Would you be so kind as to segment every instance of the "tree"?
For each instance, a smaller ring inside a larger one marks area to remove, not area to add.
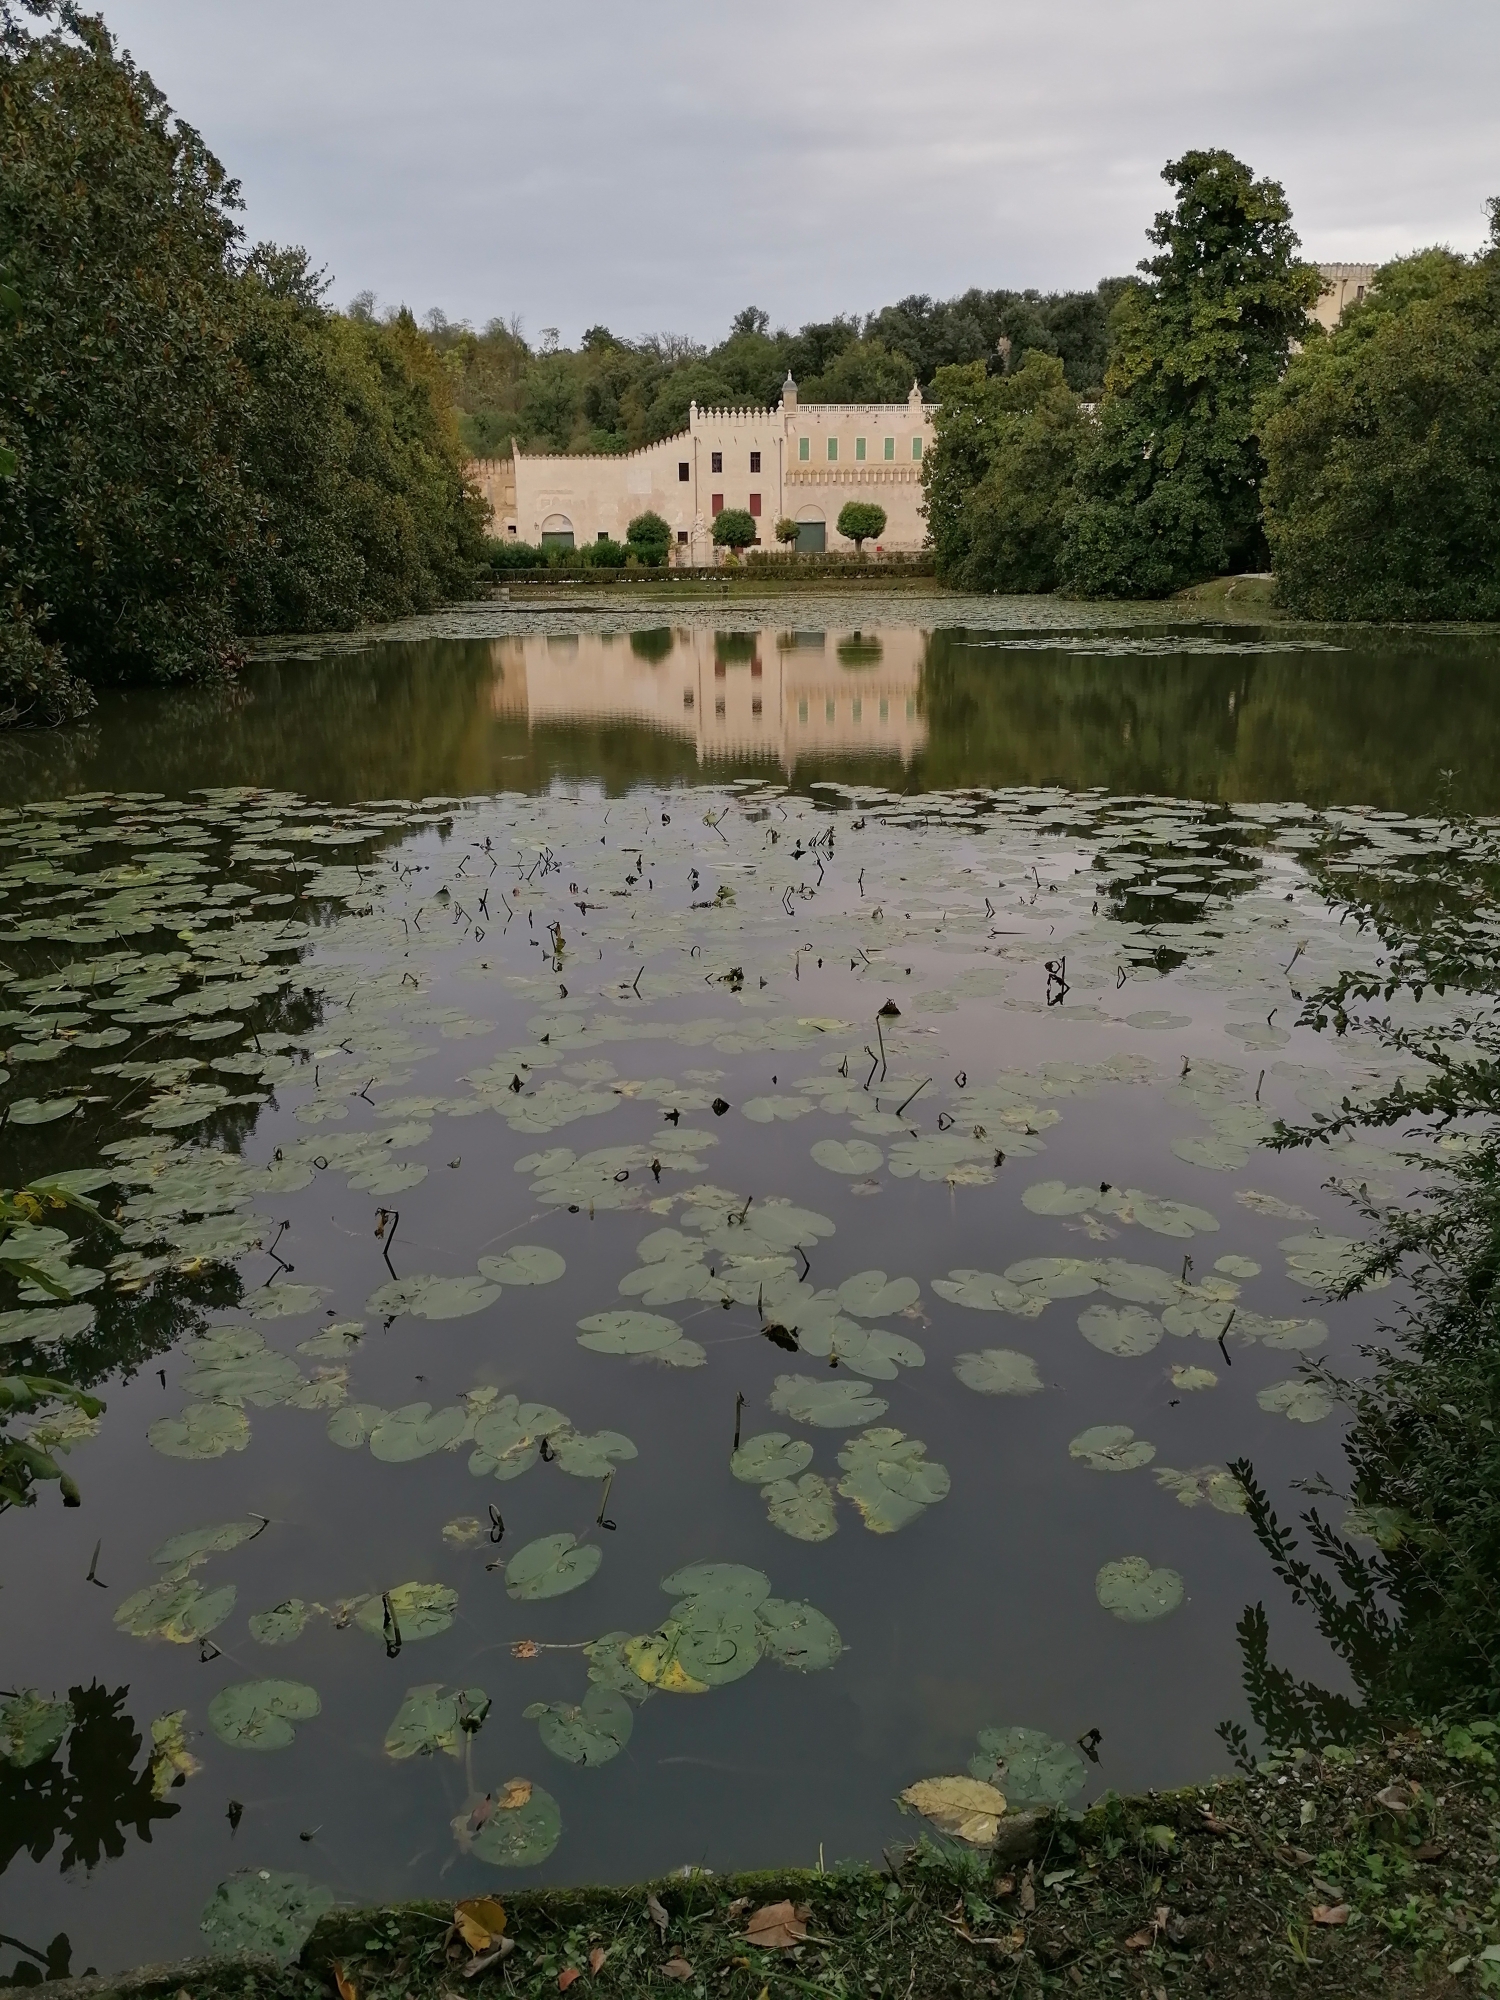
[[[783,516],[777,520],[774,530],[775,540],[783,546],[794,546],[798,540],[799,530],[798,524],[793,517]]]
[[[1254,179],[1249,168],[1224,151],[1194,151],[1164,168],[1163,177],[1177,192],[1175,207],[1159,213],[1148,235],[1160,253],[1140,265],[1147,279],[1124,290],[1113,313],[1114,350],[1094,441],[1079,473],[1079,499],[1061,561],[1064,579],[1082,595],[1157,596],[1218,574],[1267,566],[1260,488],[1265,468],[1255,431],[1254,404],[1281,376],[1293,341],[1307,336],[1307,314],[1321,287],[1315,268],[1299,259],[1288,204],[1278,182]]]
[[[1012,375],[986,376],[982,363],[945,369],[936,378],[935,440],[922,466],[928,518],[940,578],[966,589],[1014,592],[1050,591],[1057,587],[1059,558],[1073,497],[1073,481],[1089,432],[1077,395],[1067,385],[1062,360],[1032,348]]]
[[[664,562],[672,540],[672,531],[667,521],[655,511],[647,511],[633,518],[627,526],[627,547],[642,561],[652,566],[658,566]]]
[[[844,505],[837,519],[837,532],[846,539],[854,541],[857,552],[862,553],[863,542],[867,539],[877,540],[884,532],[887,521],[886,511],[875,503],[851,501]]]
[[[1446,250],[1430,250],[1385,266],[1365,303],[1349,309],[1331,338],[1311,341],[1260,407],[1260,421],[1268,466],[1265,493],[1268,532],[1281,602],[1305,616],[1373,619],[1500,618],[1500,201],[1494,201],[1491,248],[1471,261]]]
[[[715,546],[728,548],[737,551],[753,544],[757,539],[757,528],[755,520],[747,510],[726,508],[715,517],[712,538]]]

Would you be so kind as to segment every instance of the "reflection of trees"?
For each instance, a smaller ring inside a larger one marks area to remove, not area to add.
[[[153,1822],[175,1816],[180,1807],[154,1797],[149,1760],[138,1773],[133,1767],[144,1740],[122,1705],[129,1691],[125,1686],[111,1693],[95,1682],[87,1689],[75,1686],[68,1691],[75,1718],[63,1746],[44,1762],[22,1769],[0,1762],[0,1872],[24,1851],[34,1863],[45,1860],[59,1840],[65,1842],[59,1866],[66,1872],[78,1865],[91,1870],[103,1857],[118,1858],[124,1853],[129,1828],[149,1844]]]
[[[72,1944],[67,1932],[57,1933],[46,1947],[36,1947],[0,1931],[0,1946],[11,1946],[21,1954],[11,1975],[0,1975],[0,1987],[21,1987],[35,1985],[44,1980],[58,1980],[73,1976],[71,1962]]]
[[[912,790],[974,784],[1056,784],[1204,799],[1299,799],[1312,804],[1352,801],[1387,808],[1427,810],[1445,768],[1459,771],[1465,803],[1477,811],[1500,804],[1500,716],[1492,697],[1496,642],[1457,635],[1349,635],[1347,651],[1139,654],[1073,651],[1059,647],[1001,648],[981,635],[939,631],[929,642],[921,689],[929,741],[909,774]],[[1274,630],[1236,629],[1235,638],[1275,640]],[[1156,630],[1152,643],[1170,646],[1172,633]],[[1182,634],[1183,645],[1202,643],[1203,633]]]

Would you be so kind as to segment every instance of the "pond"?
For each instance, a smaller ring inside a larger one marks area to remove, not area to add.
[[[114,698],[81,730],[0,744],[5,1180],[68,1195],[0,1242],[0,1347],[17,1372],[62,1376],[104,1400],[32,1426],[82,1491],[0,1519],[5,1691],[38,1690],[0,1767],[0,1919],[11,1965],[80,1970],[193,1953],[254,1931],[257,1895],[365,1901],[866,1856],[919,1830],[896,1796],[921,1778],[973,1773],[1017,1806],[1188,1781],[1229,1765],[1216,1725],[1244,1717],[1240,1614],[1266,1598],[1281,1663],[1340,1686],[1338,1665],[1277,1593],[1226,1465],[1246,1457],[1285,1513],[1315,1473],[1339,1487],[1339,1406],[1304,1364],[1354,1369],[1392,1295],[1330,1303],[1361,1223],[1353,1196],[1400,1197],[1415,1174],[1398,1141],[1272,1152],[1269,1133],[1391,1083],[1389,1058],[1298,1024],[1303,995],[1378,949],[1338,920],[1342,885],[1407,870],[1445,837],[1436,802],[1497,809],[1493,639],[1199,625],[991,604],[883,608],[827,600],[617,616],[501,608],[257,662],[236,691]]]

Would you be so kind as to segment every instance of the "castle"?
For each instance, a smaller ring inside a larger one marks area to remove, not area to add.
[[[801,405],[790,373],[775,409],[690,409],[688,429],[642,449],[620,454],[533,454],[514,447],[510,459],[475,461],[468,474],[494,508],[490,533],[539,546],[576,547],[595,540],[624,541],[630,519],[651,510],[670,524],[677,563],[714,563],[713,522],[725,507],[747,511],[756,523],[760,546],[774,550],[777,521],[795,520],[799,552],[853,551],[837,530],[837,515],[848,501],[871,501],[886,511],[887,525],[878,545],[885,551],[917,551],[927,541],[920,472],[933,438],[932,413],[915,382],[905,403],[884,405]]]

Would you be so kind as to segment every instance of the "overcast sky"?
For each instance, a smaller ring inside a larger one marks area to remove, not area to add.
[[[625,337],[665,329],[717,340],[737,307],[758,303],[781,325],[873,308],[915,291],[946,297],[971,286],[1076,287],[1133,267],[1164,191],[1160,165],[1191,146],[1226,146],[1286,186],[1307,253],[1320,261],[1379,259],[1434,240],[1473,250],[1485,234],[1484,196],[1500,192],[1500,18],[1493,0],[885,0],[516,3],[512,0],[103,0],[106,21],[243,184],[250,235],[303,244],[332,272],[337,303],[361,292],[474,321],[519,314],[529,339],[556,325],[567,343],[599,321]]]

